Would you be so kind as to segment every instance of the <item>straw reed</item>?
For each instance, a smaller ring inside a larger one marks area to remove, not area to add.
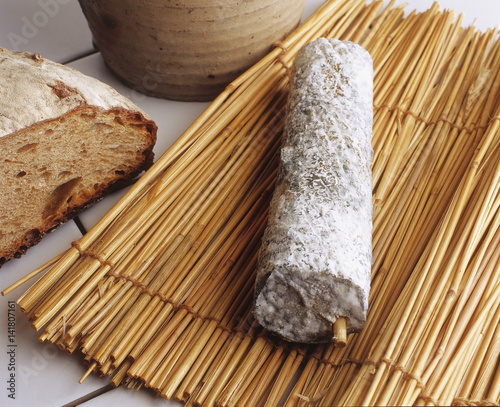
[[[421,14],[378,1],[328,0],[290,36],[251,69],[232,83],[93,229],[58,258],[40,269],[49,270],[17,301],[36,329],[44,329],[40,339],[57,344],[68,352],[81,353],[91,372],[109,376],[114,385],[152,389],[162,396],[183,401],[187,405],[250,406],[413,405],[500,405],[500,272],[500,43],[496,30],[481,31],[461,25],[461,16],[435,5]],[[256,258],[276,174],[290,66],[297,51],[308,41],[321,36],[356,41],[369,51],[374,59],[373,266],[369,314],[363,332],[349,335],[343,347],[332,344],[309,346],[283,342],[271,336],[252,319],[253,286]]]

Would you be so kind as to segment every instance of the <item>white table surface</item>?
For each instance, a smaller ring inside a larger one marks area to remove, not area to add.
[[[91,34],[78,4],[77,0],[0,0],[0,47],[37,52],[47,58],[70,65],[113,86],[149,113],[159,126],[158,141],[154,151],[158,158],[171,144],[196,118],[208,104],[176,102],[143,96],[133,92],[117,81],[104,66],[101,56],[93,50]],[[16,392],[14,400],[8,397],[9,359],[7,352],[9,348],[7,325],[9,301],[16,301],[28,286],[23,286],[4,297],[0,297],[0,406],[8,407],[82,405],[86,407],[97,407],[115,404],[122,407],[135,406],[158,406],[173,407],[181,404],[159,398],[147,391],[142,390],[138,392],[121,388],[109,389],[107,379],[90,375],[81,385],[77,382],[86,370],[77,358],[65,354],[53,346],[40,343],[36,332],[30,326],[24,315],[19,309],[15,309]],[[12,260],[0,269],[0,290],[5,288],[67,248],[71,241],[81,238],[82,232],[75,221],[70,221],[44,239],[20,259]],[[473,24],[481,30],[500,25],[500,0],[440,0],[440,6],[464,13],[464,25]],[[84,228],[88,229],[100,219],[124,192],[111,195],[77,216]],[[432,5],[433,0],[407,0],[407,10],[426,10]],[[322,0],[308,0],[304,12],[305,18],[322,4]]]

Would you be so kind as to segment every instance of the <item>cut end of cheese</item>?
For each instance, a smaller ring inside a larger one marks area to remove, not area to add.
[[[256,317],[263,326],[271,332],[277,332],[286,341],[309,343],[326,343],[335,341],[334,324],[339,317],[345,317],[347,325],[347,333],[356,332],[362,329],[365,324],[365,301],[364,296],[360,289],[350,281],[315,272],[290,271],[282,272],[276,268],[266,281],[256,298],[254,313]]]

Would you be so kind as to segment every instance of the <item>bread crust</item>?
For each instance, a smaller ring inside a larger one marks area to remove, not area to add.
[[[7,135],[26,128],[41,121],[58,118],[81,106],[93,106],[107,110],[115,108],[120,108],[141,113],[145,119],[152,120],[145,112],[110,86],[94,78],[85,75],[75,69],[44,58],[39,55],[26,52],[16,52],[0,47],[0,76],[8,86],[0,86],[0,138]]]
[[[0,266],[10,259],[19,257],[26,252],[28,248],[38,243],[44,236],[75,216],[83,209],[92,205],[108,194],[132,183],[133,179],[152,165],[154,158],[153,150],[157,135],[157,127],[154,121],[141,109],[109,86],[76,70],[45,59],[36,54],[25,52],[16,52],[0,48],[0,76],[8,85],[0,87],[0,160],[0,167],[8,168],[8,160],[1,151],[20,137],[37,133],[40,129],[83,115],[113,118],[131,133],[133,128],[137,128],[137,150],[129,152],[133,165],[124,167],[96,183],[93,188],[87,188],[72,196],[68,203],[56,206],[53,212],[29,230],[21,233],[8,247],[0,247]],[[46,137],[45,144],[49,144],[53,141]],[[3,231],[0,223],[0,238]],[[4,208],[0,208],[0,214]],[[3,214],[10,216],[14,214]]]

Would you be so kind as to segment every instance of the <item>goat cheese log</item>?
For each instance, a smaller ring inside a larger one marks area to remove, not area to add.
[[[265,328],[289,341],[307,343],[331,342],[335,340],[333,325],[340,316],[346,319],[347,333],[358,332],[364,327],[368,305],[372,259],[372,183],[371,164],[373,153],[371,145],[373,114],[373,65],[369,53],[360,46],[350,42],[321,38],[304,46],[297,55],[292,69],[280,168],[259,255],[255,293],[254,316]]]

